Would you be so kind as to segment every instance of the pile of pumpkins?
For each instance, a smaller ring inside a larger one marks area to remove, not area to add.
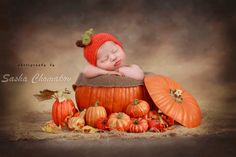
[[[93,105],[82,111],[77,111],[73,102],[70,98],[62,101],[56,100],[53,105],[52,110],[52,118],[54,122],[58,126],[65,126],[71,130],[78,130],[82,129],[86,125],[91,127],[96,128],[101,131],[110,130],[114,130],[126,132],[136,133],[140,133],[148,131],[159,132],[163,132],[167,130],[170,126],[174,125],[174,121],[172,118],[165,115],[157,110],[150,110],[150,105],[146,101],[142,100],[135,99],[132,103],[128,105],[125,112],[112,113],[108,116],[106,110],[97,100]]]

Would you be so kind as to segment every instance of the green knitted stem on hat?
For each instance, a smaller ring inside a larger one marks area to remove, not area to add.
[[[82,36],[82,43],[83,45],[87,45],[90,44],[91,40],[92,33],[93,35],[94,33],[94,32],[92,28],[88,29],[90,30],[85,31],[83,35]]]

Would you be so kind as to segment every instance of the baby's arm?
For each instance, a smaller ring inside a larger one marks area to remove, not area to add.
[[[134,65],[120,67],[118,71],[124,75],[125,76],[138,80],[143,80],[144,78],[144,73],[142,69],[137,65],[133,64]]]
[[[116,71],[108,71],[97,67],[90,64],[88,65],[84,68],[84,69],[82,73],[86,76],[84,77],[91,78],[101,75],[108,74],[118,75],[121,76],[121,73],[120,73]]]

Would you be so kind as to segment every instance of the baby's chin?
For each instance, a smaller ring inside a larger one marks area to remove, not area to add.
[[[123,61],[121,64],[116,66],[112,65],[108,66],[110,67],[106,67],[102,66],[104,67],[98,66],[98,67],[105,70],[109,71],[113,71],[117,70],[121,67],[125,65],[124,64]]]
[[[105,68],[105,70],[110,71],[114,71],[119,69],[122,65],[118,65],[120,66],[116,66]]]
[[[115,67],[111,68],[107,68],[104,70],[110,71],[114,71],[120,68],[118,67]]]

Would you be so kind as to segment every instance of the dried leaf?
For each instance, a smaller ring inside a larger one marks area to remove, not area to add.
[[[79,117],[71,117],[70,119],[69,117],[68,124],[68,128],[72,130],[81,130],[82,126],[83,128],[85,124],[85,120],[83,118]]]
[[[53,134],[57,133],[60,129],[60,128],[56,126],[56,124],[52,121],[48,121],[50,122],[47,122],[41,127],[42,131],[49,133],[53,133]]]
[[[87,125],[85,126],[80,130],[84,133],[94,133],[98,132],[98,129],[94,128],[90,126]]]
[[[54,91],[46,89],[42,91],[40,91],[40,94],[36,94],[34,95],[37,99],[38,101],[42,101],[52,99],[54,94],[57,93],[58,93],[58,91]]]

